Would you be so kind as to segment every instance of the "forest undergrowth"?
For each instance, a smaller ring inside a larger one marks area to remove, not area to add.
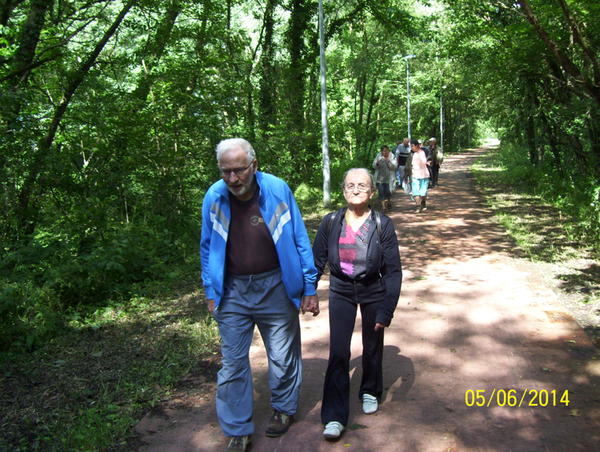
[[[186,375],[212,382],[217,377],[219,343],[217,329],[209,315],[203,294],[195,283],[189,282],[169,288],[169,292],[142,299],[130,300],[129,304],[107,308],[83,322],[73,320],[64,332],[30,353],[3,354],[0,378],[0,451],[135,451],[135,437],[128,434],[144,415],[163,399],[171,397],[183,385]]]

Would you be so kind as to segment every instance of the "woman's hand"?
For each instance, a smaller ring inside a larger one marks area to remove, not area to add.
[[[380,329],[385,329],[387,326],[383,324],[379,323],[376,323],[374,330],[377,331]]]
[[[302,314],[305,314],[307,312],[312,312],[313,316],[317,316],[320,312],[318,298],[316,294],[311,296],[303,296],[301,301],[300,308]]]

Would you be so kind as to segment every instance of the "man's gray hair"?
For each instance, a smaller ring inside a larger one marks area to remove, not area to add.
[[[256,159],[256,155],[254,150],[251,144],[246,140],[242,138],[232,138],[223,140],[217,145],[216,152],[216,157],[219,162],[221,156],[226,152],[234,149],[241,148],[246,154],[248,159],[248,163],[250,163]]]

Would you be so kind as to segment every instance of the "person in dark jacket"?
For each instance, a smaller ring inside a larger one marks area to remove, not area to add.
[[[351,340],[359,305],[361,310],[363,350],[362,359],[363,374],[358,396],[363,403],[363,411],[367,414],[375,414],[382,399],[383,387],[382,366],[384,342],[384,329],[390,325],[400,294],[402,279],[402,271],[397,239],[393,224],[389,217],[372,209],[369,204],[376,191],[373,176],[364,167],[348,170],[344,178],[343,189],[348,206],[328,215],[323,219],[313,244],[313,252],[319,280],[327,263],[330,270],[329,320],[330,326],[330,355],[325,380],[321,416],[325,429],[323,435],[328,439],[338,439],[347,425],[349,416],[350,378],[349,373]]]
[[[429,148],[431,152],[430,178],[429,188],[434,188],[438,186],[439,173],[440,169],[443,159],[443,154],[440,149],[437,145],[435,136],[429,139]]]

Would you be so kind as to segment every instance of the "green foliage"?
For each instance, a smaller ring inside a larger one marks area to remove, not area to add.
[[[543,0],[527,2],[531,10],[518,3],[501,0],[491,2],[446,0],[449,16],[453,23],[446,46],[468,72],[463,79],[476,97],[475,109],[483,106],[489,121],[499,133],[503,143],[523,148],[530,164],[538,165],[543,158],[559,172],[568,172],[575,177],[582,171],[589,177],[600,179],[598,118],[600,101],[597,84],[591,81],[598,65],[599,43],[590,33],[600,16],[596,2],[587,1],[562,3]],[[579,156],[581,167],[563,164],[575,153]]]
[[[486,172],[478,172],[479,183],[483,186],[489,185],[499,187],[505,192],[531,196],[557,208],[564,220],[561,228],[571,240],[577,240],[585,242],[596,250],[600,252],[600,215],[599,202],[600,188],[594,178],[580,174],[576,177],[570,176],[566,173],[559,171],[552,165],[546,162],[539,165],[531,165],[529,158],[520,148],[508,145],[502,145],[500,152],[494,154],[493,164],[488,163]],[[504,224],[510,230],[514,230],[515,226],[510,218],[504,216]],[[491,172],[490,167],[496,169]]]
[[[218,331],[199,293],[178,286],[187,293],[184,297],[169,298],[172,289],[163,286],[161,298],[136,297],[125,303],[113,303],[107,307],[97,309],[84,317],[72,312],[62,334],[39,345],[33,352],[24,354],[15,349],[10,352],[0,352],[3,386],[9,395],[1,403],[10,403],[10,409],[3,410],[3,428],[0,434],[0,450],[31,451],[79,451],[100,450],[126,444],[131,429],[145,413],[176,389],[178,382],[186,375],[204,375],[214,379],[204,358],[212,358],[218,351]]]
[[[330,210],[323,208],[323,190],[318,188],[310,187],[307,183],[303,183],[298,186],[294,192],[294,196],[302,212],[306,213],[308,215],[319,215]],[[345,203],[342,191],[340,190],[338,186],[332,186],[332,197],[331,202],[334,207]]]
[[[0,262],[0,279],[2,290],[0,325],[3,331],[0,341],[0,350],[12,347],[32,349],[37,341],[48,339],[61,324],[62,315],[72,310],[85,310],[89,307],[106,305],[110,300],[127,300],[154,280],[169,282],[176,281],[188,272],[192,266],[196,271],[199,265],[196,249],[199,226],[193,226],[179,234],[165,225],[164,220],[155,222],[154,227],[139,225],[102,230],[102,234],[90,234],[81,238],[74,236],[55,237],[49,234],[39,234],[25,246],[17,247],[4,253]]]
[[[3,279],[0,283],[0,328],[3,332],[0,336],[0,350],[11,349],[22,352],[32,350],[54,335],[61,325],[62,318],[56,309],[58,304],[54,293],[49,289],[35,286],[33,282],[13,282]]]
[[[316,188],[312,187],[305,183],[301,183],[294,192],[294,196],[299,205],[308,206],[314,205],[318,205],[322,200],[322,192]]]

